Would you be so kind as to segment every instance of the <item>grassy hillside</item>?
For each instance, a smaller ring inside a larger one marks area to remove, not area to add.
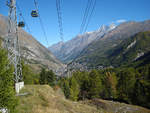
[[[21,113],[104,113],[102,112],[98,112],[100,111],[95,108],[96,107],[92,107],[88,105],[83,104],[79,102],[80,103],[70,101],[65,99],[61,91],[57,91],[55,92],[52,88],[47,85],[28,85],[21,91],[23,92],[27,92],[30,94],[25,96],[19,96],[20,104],[18,107],[18,112]],[[107,113],[106,111],[105,113]]]
[[[52,88],[47,85],[26,85],[24,89],[20,92],[23,93],[28,93],[28,95],[24,96],[19,96],[20,103],[17,108],[18,109],[18,113],[123,113],[123,111],[125,111],[129,113],[150,113],[150,110],[148,110],[144,108],[136,106],[129,105],[121,103],[103,100],[89,100],[81,102],[75,102],[68,100],[65,99],[62,93],[59,89],[54,91]]]

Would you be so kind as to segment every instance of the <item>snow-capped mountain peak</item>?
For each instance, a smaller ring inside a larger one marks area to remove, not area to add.
[[[116,28],[116,25],[113,23],[109,25],[109,29],[112,30]]]

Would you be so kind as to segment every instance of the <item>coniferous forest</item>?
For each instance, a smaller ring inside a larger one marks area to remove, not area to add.
[[[99,98],[106,99],[110,100],[123,102],[142,106],[149,108],[150,108],[150,100],[149,102],[150,96],[150,65],[145,65],[147,66],[140,67],[136,69],[132,68],[119,68],[113,69],[97,70],[93,70],[89,72],[83,72],[77,71],[79,72],[74,72],[72,77],[68,78],[61,78],[59,82],[60,85],[63,90],[66,97],[67,98],[77,101],[77,100],[81,100]]]

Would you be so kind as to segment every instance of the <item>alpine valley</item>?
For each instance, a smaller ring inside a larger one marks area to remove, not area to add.
[[[68,63],[68,67],[74,69],[81,69],[85,70],[92,69],[98,69],[108,67],[116,67],[127,64],[137,61],[140,57],[144,57],[144,55],[147,55],[150,50],[150,45],[149,47],[150,39],[149,35],[150,25],[150,20],[148,20],[141,22],[137,22],[133,21],[125,22],[117,26],[113,24],[109,26],[105,26],[103,25],[100,29],[96,30],[98,31],[88,32],[82,35],[79,35],[72,39],[64,43],[63,42],[59,42],[58,44],[53,45],[49,48],[56,57],[63,62]]]

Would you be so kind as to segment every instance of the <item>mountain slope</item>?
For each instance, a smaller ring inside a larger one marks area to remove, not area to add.
[[[34,68],[36,69],[34,70],[39,70],[39,68],[44,67],[42,66],[47,67],[53,70],[53,71],[58,73],[58,71],[64,67],[64,65],[54,57],[54,55],[46,48],[42,45],[33,37],[29,34],[24,31],[25,30],[19,29],[18,28],[19,43],[20,41],[21,51],[21,55],[25,60],[28,63]],[[3,39],[7,36],[8,28],[8,23],[7,18],[1,15],[0,16],[0,35]]]
[[[26,93],[29,95],[21,96],[19,97],[20,103],[17,108],[18,112],[21,113],[126,113],[124,112],[131,113],[150,113],[150,110],[147,109],[142,107],[131,105],[126,104],[117,102],[110,101],[98,99],[94,100],[91,100],[76,102],[71,101],[64,98],[63,94],[60,89],[54,91],[52,88],[47,85],[26,85],[24,89],[20,92],[22,93]]]
[[[89,67],[107,66],[110,66],[111,64],[108,59],[110,58],[108,57],[112,49],[113,48],[115,47],[123,41],[139,32],[147,31],[150,30],[150,20],[142,22],[130,22],[124,23],[118,26],[114,29],[103,36],[103,37],[96,41],[93,41],[90,45],[89,43],[88,47],[83,50],[79,56],[78,55],[74,61],[74,63],[79,63],[85,65]]]
[[[115,28],[115,25],[105,26],[103,25],[101,28],[96,31],[92,32],[88,32],[82,35],[79,35],[74,38],[73,39],[66,42],[65,43],[61,42],[58,43],[53,45],[50,47],[49,48],[50,52],[51,50],[53,54],[59,59],[64,62],[68,62],[73,60],[77,55],[79,55],[82,50],[89,44],[93,41],[98,39],[100,38],[106,33],[110,31]]]
[[[128,64],[135,61],[143,60],[143,61],[149,58],[150,48],[150,31],[146,31],[148,32],[141,32],[132,37],[127,39],[127,40],[124,41],[112,50],[112,54],[111,52],[109,56],[108,56],[111,63],[113,65],[120,66],[118,65]],[[147,63],[150,63],[150,62],[147,61]]]

